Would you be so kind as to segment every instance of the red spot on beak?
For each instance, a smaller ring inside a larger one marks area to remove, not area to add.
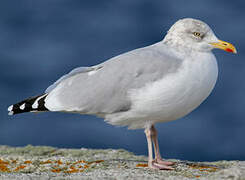
[[[229,48],[224,49],[228,52],[233,52],[233,50]]]

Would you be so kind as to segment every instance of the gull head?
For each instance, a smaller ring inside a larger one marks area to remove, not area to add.
[[[228,52],[237,53],[236,49],[232,44],[218,39],[210,27],[205,23],[199,20],[194,19],[190,18],[186,18],[184,19],[178,20],[169,30],[163,41],[164,43],[168,45],[173,46],[179,49],[199,51],[206,52],[210,51],[214,48],[218,48],[224,50]]]

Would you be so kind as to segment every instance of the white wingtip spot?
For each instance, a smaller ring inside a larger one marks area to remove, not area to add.
[[[43,94],[45,95],[41,96],[35,100],[35,101],[31,107],[33,108],[31,109],[37,109],[38,107],[38,101],[42,98],[48,94]]]
[[[9,116],[10,114],[10,116],[14,114],[13,110],[12,112],[11,110],[8,114]]]
[[[21,105],[20,108],[22,110],[26,109],[25,108],[25,103]]]
[[[96,73],[97,71],[98,70],[94,70],[89,72],[88,73],[89,77],[90,76]]]
[[[38,102],[36,100],[32,106],[33,109],[37,109],[38,107]]]
[[[47,95],[45,94],[42,96],[38,97],[35,101],[32,106],[33,109],[37,109],[38,107],[38,101],[45,96]]]
[[[8,107],[8,111],[12,111],[13,109],[13,105],[12,105]]]

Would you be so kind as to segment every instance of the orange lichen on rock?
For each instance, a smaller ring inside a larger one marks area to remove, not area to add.
[[[83,163],[87,163],[89,162],[82,160],[78,160],[80,161],[76,161],[76,162],[72,164],[76,165],[75,164]]]
[[[198,170],[202,171],[213,172],[215,172],[219,169],[215,167],[203,167]]]
[[[60,165],[64,163],[59,159],[60,160],[58,160],[54,162]]]
[[[33,162],[29,160],[28,160],[23,163],[25,164],[31,164]]]
[[[4,164],[0,164],[0,171],[3,172],[11,172],[9,168]]]
[[[64,173],[76,173],[80,171],[76,168],[72,166],[71,165],[70,170],[64,171]]]
[[[18,171],[25,168],[27,166],[21,165],[19,166],[18,167],[14,169],[14,171]]]
[[[148,167],[148,164],[147,164],[140,163],[135,166],[137,167]]]
[[[12,164],[16,164],[17,162],[17,160],[12,160],[11,162]]]
[[[3,164],[8,165],[10,163],[7,161],[3,161],[5,160],[0,159],[0,164]]]
[[[5,160],[0,159],[0,171],[3,172],[10,172],[10,170],[7,166],[9,165],[9,162],[7,161],[3,161]]]
[[[83,169],[84,168],[85,169],[89,168],[89,165],[84,165]]]
[[[39,163],[41,164],[49,164],[53,162],[50,160],[46,160],[48,161],[43,161]]]
[[[189,164],[190,167],[194,169],[198,169],[199,171],[212,172],[216,172],[219,168],[214,166],[202,165],[191,164],[190,166]]]
[[[60,173],[61,171],[61,169],[59,168],[55,169],[50,170],[55,173]]]
[[[90,167],[91,164],[95,164],[99,163],[104,162],[104,160],[100,160],[92,161],[89,162],[84,160],[74,161],[63,162],[60,160],[53,160],[49,159],[45,161],[39,161],[39,164],[42,165],[48,164],[52,164],[52,169],[49,171],[56,173],[64,172],[65,173],[75,173],[82,172],[86,169]],[[8,161],[1,159],[0,160],[0,172],[18,172],[23,169],[30,166],[35,165],[32,160],[26,160],[21,162],[16,160],[12,160]]]

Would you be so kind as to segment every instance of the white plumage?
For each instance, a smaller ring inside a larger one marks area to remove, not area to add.
[[[165,122],[177,119],[184,116],[200,105],[208,96],[211,92],[216,82],[218,73],[217,63],[215,57],[211,53],[201,52],[200,53],[196,53],[188,57],[183,63],[181,68],[175,73],[171,73],[167,76],[157,81],[146,84],[143,88],[131,90],[129,94],[132,102],[131,110],[120,114],[120,116],[116,115],[107,115],[104,117],[109,119],[108,122],[115,125],[128,125],[131,129],[142,128],[146,128],[158,122]],[[196,60],[196,58],[199,54],[200,58]]]

